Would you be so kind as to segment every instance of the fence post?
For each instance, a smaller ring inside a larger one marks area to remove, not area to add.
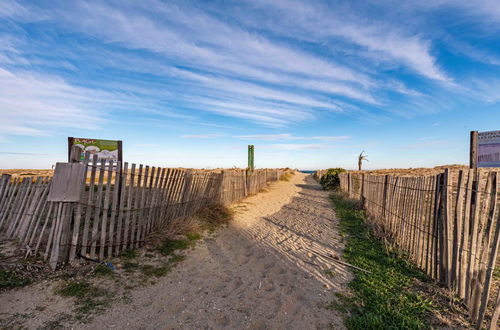
[[[476,169],[477,168],[478,158],[477,150],[478,144],[478,131],[471,131],[470,134],[470,168]]]
[[[224,205],[224,199],[223,201],[224,191],[224,182],[225,172],[223,169],[220,174],[220,181],[217,194],[218,196],[218,200],[220,204]]]
[[[182,208],[182,214],[179,216],[183,217],[187,214],[188,203],[190,199],[191,191],[192,175],[192,171],[188,169],[185,173],[185,179],[184,183],[182,199],[181,198]]]
[[[361,206],[364,210],[365,206],[365,195],[364,197],[365,191],[365,184],[364,186],[365,180],[365,175],[363,172],[361,175],[361,179],[360,196]]]
[[[2,174],[1,180],[0,183],[0,205],[3,198],[4,193],[7,191],[7,188],[11,179],[11,175],[9,174]]]
[[[382,209],[382,216],[385,221],[386,211],[387,193],[388,185],[388,175],[385,175],[384,178],[383,194]]]

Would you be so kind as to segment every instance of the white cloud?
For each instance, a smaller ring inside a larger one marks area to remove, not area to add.
[[[291,151],[306,150],[310,150],[323,149],[330,148],[330,146],[321,144],[273,144],[269,146],[273,149]]]
[[[374,18],[367,19],[356,14],[345,7],[332,5],[328,6],[318,3],[290,0],[266,1],[251,1],[270,13],[268,24],[263,26],[278,32],[297,38],[319,42],[327,43],[331,37],[339,37],[364,48],[357,54],[361,55],[365,52],[372,56],[371,52],[378,52],[380,60],[395,61],[430,79],[441,81],[449,81],[450,79],[436,63],[435,57],[431,55],[430,41],[403,29],[386,21],[378,21]],[[251,18],[245,21],[251,24],[259,24]],[[281,18],[277,20],[272,18],[277,16]]]
[[[223,136],[222,134],[197,134],[199,135],[193,134],[195,135],[183,135],[179,136],[182,138],[189,139],[210,139],[217,138]]]
[[[348,136],[313,136],[311,137],[297,136],[287,133],[281,134],[268,134],[252,135],[248,135],[234,136],[237,138],[244,140],[263,140],[267,141],[286,140],[311,140],[334,141],[338,141],[345,140],[351,138]]]
[[[246,135],[234,136],[237,138],[244,140],[266,140],[270,141],[281,140],[286,140],[301,139],[297,137],[295,137],[290,134],[284,133],[286,134],[272,134],[252,135]]]
[[[0,68],[0,134],[11,135],[41,135],[51,133],[54,129],[65,128],[74,128],[95,129],[103,123],[103,118],[95,112],[85,108],[83,104],[87,101],[91,101],[89,91],[71,86],[61,79],[56,77],[44,75],[37,75],[27,72],[13,72]]]
[[[351,138],[348,136],[314,136],[316,137],[312,137],[311,139],[327,141],[338,141],[345,140]]]

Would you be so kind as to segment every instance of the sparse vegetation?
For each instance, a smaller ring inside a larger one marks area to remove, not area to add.
[[[4,270],[0,270],[0,291],[7,290],[5,289],[10,289],[27,285],[31,283],[31,280],[27,278],[20,276],[15,273],[11,271]]]
[[[173,263],[177,263],[182,261],[185,260],[185,256],[176,254],[175,254],[171,255],[171,256],[169,260],[169,262]]]
[[[331,168],[327,170],[327,171],[320,179],[320,183],[323,189],[326,190],[334,190],[338,189],[340,185],[340,181],[339,174],[345,172],[346,172],[346,170],[342,168]]]
[[[295,174],[294,172],[290,170],[286,170],[280,177],[279,180],[282,181],[288,181],[286,182],[290,181],[291,177]]]
[[[140,269],[144,275],[149,276],[161,277],[167,274],[170,269],[169,268],[164,266],[158,267],[151,265],[144,265],[140,267]]]
[[[100,264],[96,266],[93,271],[93,274],[99,276],[110,276],[114,275],[114,273],[112,269],[106,265],[102,264]]]
[[[139,268],[139,264],[135,262],[125,262],[123,265],[123,269],[126,271],[131,271],[135,269]]]
[[[348,329],[420,329],[429,327],[429,319],[432,302],[411,286],[416,281],[428,282],[428,278],[407,260],[400,258],[396,255],[387,253],[380,241],[373,236],[365,222],[365,217],[355,202],[347,200],[338,193],[334,193],[331,197],[341,224],[341,229],[347,236],[347,241],[344,257],[346,261],[354,265],[370,271],[370,273],[354,271],[355,278],[349,285],[353,294],[352,298],[338,293],[335,300],[328,308],[350,312],[345,322]]]
[[[72,281],[64,283],[56,292],[58,294],[65,297],[71,297],[75,298],[75,306],[74,310],[76,319],[81,322],[84,322],[90,320],[91,316],[96,313],[101,312],[107,308],[111,302],[113,296],[111,292],[105,289],[96,286],[83,280],[78,281]]]
[[[167,256],[171,255],[172,254],[177,250],[185,250],[195,245],[196,240],[201,238],[201,235],[198,239],[198,236],[187,236],[187,239],[182,239],[177,240],[169,239],[165,239],[162,244],[157,247],[157,249],[162,255]]]
[[[127,259],[132,259],[138,257],[138,252],[135,250],[126,250],[121,253],[120,256]]]

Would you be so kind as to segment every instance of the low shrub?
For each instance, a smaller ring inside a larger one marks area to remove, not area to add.
[[[327,170],[326,174],[325,174],[321,177],[320,182],[321,185],[324,190],[333,190],[337,189],[340,185],[340,181],[339,174],[345,172],[346,172],[346,170],[342,168],[332,168]]]

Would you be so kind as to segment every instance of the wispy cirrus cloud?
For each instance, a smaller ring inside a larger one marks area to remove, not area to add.
[[[289,140],[300,139],[300,137],[296,137],[292,135],[287,133],[282,133],[284,134],[270,134],[250,135],[246,135],[234,136],[237,138],[244,140],[265,140],[269,141],[284,140]]]
[[[280,150],[291,151],[310,150],[314,150],[331,148],[332,147],[327,145],[321,144],[273,144],[269,146],[269,147],[273,149]]]
[[[190,135],[182,135],[179,137],[186,139],[211,139],[218,138],[223,136],[223,134],[194,134]]]
[[[267,141],[288,140],[311,140],[334,141],[338,141],[345,140],[351,138],[348,136],[313,136],[311,137],[297,136],[287,133],[280,134],[264,134],[250,135],[246,135],[234,136],[237,138],[244,140],[262,140]]]
[[[349,10],[347,6],[330,6],[321,2],[315,3],[298,0],[283,0],[270,2],[261,0],[262,1],[252,1],[253,4],[266,11],[269,19],[264,26],[275,31],[306,40],[328,42],[328,38],[335,37],[340,37],[363,48],[363,51],[377,52],[379,60],[395,61],[406,66],[428,78],[440,81],[446,81],[450,79],[436,63],[435,57],[430,53],[430,41],[406,31],[385,21],[378,21],[361,17],[354,12]],[[281,20],[271,20],[276,16],[281,16]],[[250,19],[245,22],[258,23]],[[377,54],[369,53],[371,57]]]

